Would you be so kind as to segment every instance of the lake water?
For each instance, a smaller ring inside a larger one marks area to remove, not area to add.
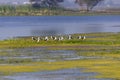
[[[13,16],[7,17],[9,16],[4,17],[0,17],[0,39],[4,39],[9,38],[21,36],[33,36],[50,35],[57,35],[64,34],[81,33],[99,32],[120,32],[120,16],[110,15],[112,16]]]

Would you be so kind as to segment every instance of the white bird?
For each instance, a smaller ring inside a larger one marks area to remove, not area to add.
[[[57,40],[57,37],[54,37],[54,40]]]
[[[50,36],[51,40],[53,40],[53,36]]]
[[[32,39],[34,42],[36,40],[33,36]]]
[[[70,36],[69,34],[68,39],[71,40],[72,38],[71,34]]]
[[[40,42],[40,37],[38,37],[37,42]]]
[[[61,37],[59,37],[58,41],[59,39],[59,41],[64,39],[62,35]]]
[[[47,35],[45,38],[45,41],[48,41],[49,40]]]
[[[61,36],[61,40],[65,39],[63,38],[65,37]]]
[[[79,36],[78,39],[81,39],[83,37]]]
[[[85,40],[87,38],[84,36],[80,39]]]

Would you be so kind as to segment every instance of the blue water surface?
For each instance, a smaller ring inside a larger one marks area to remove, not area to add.
[[[50,35],[56,35],[67,34],[80,33],[84,33],[101,32],[120,32],[120,16],[118,15],[111,15],[109,16],[12,16],[0,17],[0,39],[4,39],[9,38],[21,36],[33,36]]]

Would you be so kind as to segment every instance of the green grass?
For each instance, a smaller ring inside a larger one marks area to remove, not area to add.
[[[75,45],[73,46],[78,45],[78,46],[81,45],[87,45],[96,46],[94,45],[99,46],[119,46],[120,44],[120,36],[119,38],[120,33],[90,33],[86,34],[72,34],[73,37],[75,37],[75,39],[71,40],[68,40],[66,39],[62,41],[56,41],[52,40],[46,41],[43,40],[39,42],[35,41],[33,41],[32,42],[31,37],[25,38],[20,38],[12,39],[4,40],[0,41],[0,48],[11,48],[24,47],[43,46],[66,46],[67,44],[67,46],[71,45],[69,46]],[[88,39],[84,40],[80,40],[76,39],[76,37],[79,35],[86,35],[86,38]]]

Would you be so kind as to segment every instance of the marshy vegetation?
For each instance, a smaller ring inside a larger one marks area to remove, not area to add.
[[[49,15],[47,16],[62,15],[67,15],[65,16],[73,15],[71,16],[77,15],[75,16],[82,15],[111,15],[111,14],[115,15],[113,14],[118,15],[119,13],[120,12],[116,12],[102,11],[93,11],[87,12],[83,10],[79,11],[80,10],[71,10],[60,8],[53,7],[51,8],[47,7],[39,8],[35,8],[29,5],[20,5],[16,6],[12,5],[0,5],[0,16],[45,16]]]
[[[11,5],[1,5],[0,8],[0,16],[32,16],[30,15],[34,16],[38,16],[49,15],[55,15],[64,14],[63,9],[61,8],[46,8],[48,7],[44,8],[36,8],[32,7],[29,5],[21,5],[17,6]]]
[[[84,68],[83,72],[94,72],[99,73],[95,76],[92,77],[95,78],[111,79],[115,80],[120,79],[120,75],[119,77],[120,71],[119,72],[120,62],[120,39],[119,41],[120,37],[119,38],[120,33],[88,33],[84,34],[70,34],[74,37],[76,37],[80,35],[85,35],[87,39],[83,40],[79,40],[77,39],[58,41],[51,40],[47,41],[43,41],[45,40],[39,42],[33,41],[32,42],[31,37],[28,37],[16,38],[8,40],[4,40],[0,41],[0,49],[1,47],[0,54],[1,57],[0,62],[0,69],[1,75],[8,75],[17,73],[28,72],[48,71],[50,71],[75,68]]]

